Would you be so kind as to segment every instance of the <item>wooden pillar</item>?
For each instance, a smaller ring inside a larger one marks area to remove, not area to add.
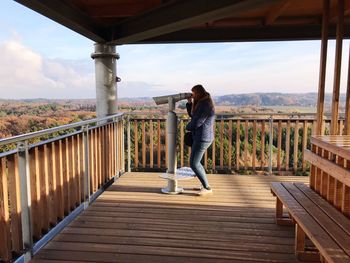
[[[348,73],[346,97],[345,115],[345,127],[344,134],[346,135],[350,135],[350,108],[349,110],[350,104],[350,45],[349,48],[349,60]]]
[[[330,131],[331,135],[336,135],[338,130],[338,126],[339,104],[340,85],[341,71],[342,48],[343,41],[344,21],[344,0],[338,0],[338,4],[337,13],[338,17],[337,24],[336,47],[335,56],[334,81],[333,86],[332,109],[331,127]]]
[[[330,6],[330,0],[323,0],[323,15],[322,32],[321,51],[320,60],[320,64],[319,85],[318,90],[317,113],[317,125],[315,134],[319,135],[323,135],[323,120],[324,104],[325,90],[326,68],[327,60],[328,38],[329,15],[330,11],[329,12]]]

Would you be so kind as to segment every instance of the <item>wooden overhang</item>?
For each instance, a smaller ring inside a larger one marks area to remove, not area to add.
[[[171,0],[14,0],[33,10],[65,26],[94,41],[119,45],[124,44],[153,43],[178,43],[252,41],[314,40],[321,39],[323,6],[323,0]],[[331,0],[331,9],[329,31],[329,37],[334,38],[336,34],[337,14],[336,10],[337,0]],[[345,11],[344,38],[350,38],[350,0],[345,0]]]

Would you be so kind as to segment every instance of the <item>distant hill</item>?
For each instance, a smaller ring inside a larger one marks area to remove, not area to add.
[[[236,106],[287,106],[310,107],[316,107],[317,101],[317,93],[254,93],[250,94],[235,94],[213,97],[217,105]],[[327,93],[325,96],[325,105],[327,106],[331,105],[332,95]],[[341,103],[345,103],[345,94],[341,94],[340,101]]]
[[[316,107],[317,99],[317,93],[250,93],[248,94],[233,94],[213,97],[215,104],[219,106],[255,106],[259,107],[268,106],[284,106],[307,107]],[[95,99],[83,99],[61,100],[53,100],[38,98],[40,99],[7,100],[0,99],[0,103],[22,102],[27,103],[49,103],[68,104],[95,105]],[[119,98],[119,104],[126,106],[155,106],[154,100],[150,97],[140,97],[138,98]],[[328,93],[325,96],[325,106],[328,107],[331,105],[332,95]],[[340,104],[344,106],[345,100],[345,94],[341,94],[340,99]]]

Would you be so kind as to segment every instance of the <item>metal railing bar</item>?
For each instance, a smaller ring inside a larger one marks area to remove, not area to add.
[[[125,114],[121,113],[117,113],[119,114],[112,115],[105,117],[101,118],[97,118],[89,120],[73,123],[47,129],[35,132],[20,135],[8,138],[2,139],[0,139],[0,146],[7,144],[14,143],[18,143],[16,142],[27,140],[38,137],[57,132],[63,131],[69,129],[78,127],[91,124],[92,123],[96,123],[122,117]]]

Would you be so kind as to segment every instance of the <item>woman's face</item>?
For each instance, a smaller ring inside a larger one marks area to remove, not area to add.
[[[195,100],[199,99],[198,98],[197,99],[198,95],[195,91],[192,91],[192,98]]]

